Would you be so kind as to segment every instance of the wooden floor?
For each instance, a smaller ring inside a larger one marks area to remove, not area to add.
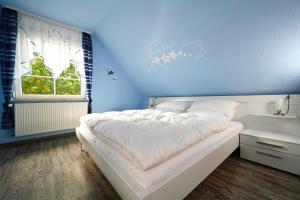
[[[66,199],[121,199],[86,152],[80,153],[80,145],[75,136],[69,136],[67,137],[51,139],[50,140],[14,146],[0,148],[0,200],[23,199],[46,199],[48,200],[55,199],[61,200]],[[300,199],[300,177],[259,165],[248,161],[242,160],[236,156],[231,156],[220,166],[204,181],[186,197],[186,200],[223,199],[278,199],[282,200],[287,199]]]

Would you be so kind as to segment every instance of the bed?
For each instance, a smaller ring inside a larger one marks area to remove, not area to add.
[[[225,99],[235,101],[240,103],[239,109],[235,115],[230,121],[224,130],[210,136],[186,149],[180,153],[173,157],[152,168],[146,170],[137,167],[113,147],[105,142],[100,138],[96,137],[92,130],[83,123],[76,130],[77,135],[82,144],[83,149],[89,152],[89,153],[115,189],[123,199],[138,200],[167,199],[182,199],[187,195],[230,155],[239,145],[239,134],[247,123],[247,116],[252,113],[264,113],[272,105],[273,101],[281,97],[277,95],[271,95],[269,96],[229,96],[207,97],[157,97],[149,99],[149,105],[152,107],[166,101],[199,101],[217,99]]]

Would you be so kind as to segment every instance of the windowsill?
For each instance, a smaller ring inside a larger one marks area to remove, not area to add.
[[[61,103],[66,102],[88,102],[88,100],[86,99],[80,99],[76,98],[74,99],[70,98],[60,99],[59,98],[55,99],[29,99],[25,98],[27,99],[15,99],[10,102],[14,104],[29,103],[52,103],[63,102]]]

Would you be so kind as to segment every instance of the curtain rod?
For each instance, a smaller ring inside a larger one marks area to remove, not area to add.
[[[93,34],[89,31],[76,27],[73,26],[59,21],[50,19],[46,17],[34,14],[17,8],[10,6],[8,6],[4,5],[3,7],[9,8],[17,11],[18,12],[29,15],[33,17],[39,18],[39,19],[47,21],[51,23],[55,23],[69,28],[74,30],[88,33],[92,35]]]

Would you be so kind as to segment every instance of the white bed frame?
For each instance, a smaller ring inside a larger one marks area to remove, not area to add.
[[[171,177],[158,185],[145,189],[138,185],[126,172],[121,173],[98,153],[95,150],[77,128],[76,131],[78,137],[84,149],[89,152],[90,155],[118,193],[122,199],[129,200],[178,200],[182,199],[192,191],[196,187],[230,155],[239,145],[239,135],[235,136],[205,157],[180,173]],[[262,95],[258,96],[216,96],[194,97],[161,97],[149,98],[149,105],[155,105],[158,103],[165,101],[195,101],[211,99],[227,99],[237,101],[241,103],[240,109],[234,121],[242,121],[246,127],[247,125],[247,116],[254,114],[273,114],[275,111],[275,101],[286,96],[287,95]],[[291,95],[291,108],[297,108],[295,109],[291,109],[291,113],[296,109],[298,113],[300,109],[300,95]]]

